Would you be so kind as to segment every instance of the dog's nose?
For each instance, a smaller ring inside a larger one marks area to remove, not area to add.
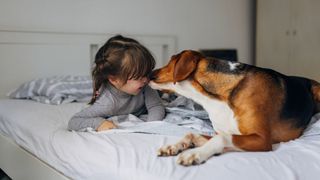
[[[150,80],[155,80],[157,76],[156,75],[158,71],[159,70],[155,70],[151,72],[153,73],[150,74]]]
[[[152,73],[149,78],[150,80],[150,81],[155,79],[155,77]]]

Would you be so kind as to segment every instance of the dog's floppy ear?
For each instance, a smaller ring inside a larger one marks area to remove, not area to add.
[[[174,58],[177,58],[176,62],[174,67],[173,80],[174,83],[187,79],[192,72],[196,69],[198,61],[203,57],[200,53],[195,51],[194,51],[189,50],[181,52],[179,55],[174,56]]]

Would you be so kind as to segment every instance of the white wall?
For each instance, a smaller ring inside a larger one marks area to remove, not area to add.
[[[67,31],[108,33],[174,35],[177,40],[177,51],[185,49],[214,48],[238,48],[239,61],[247,63],[252,63],[253,40],[252,3],[253,0],[0,0],[0,29],[16,29],[60,31]]]

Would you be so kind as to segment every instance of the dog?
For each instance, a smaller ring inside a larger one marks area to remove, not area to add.
[[[166,92],[174,92],[191,99],[202,106],[207,112],[216,133],[212,138],[198,134],[188,134],[176,144],[163,146],[158,151],[158,156],[173,156],[179,154],[177,163],[186,166],[200,164],[204,162],[212,156],[218,154],[228,151],[272,151],[272,145],[281,142],[286,142],[298,138],[307,126],[312,116],[319,111],[320,91],[320,84],[313,80],[301,77],[287,76],[273,70],[258,67],[237,62],[233,62],[214,58],[204,57],[201,53],[191,50],[185,50],[178,54],[171,57],[169,63],[165,66],[152,72],[150,83],[151,88]]]

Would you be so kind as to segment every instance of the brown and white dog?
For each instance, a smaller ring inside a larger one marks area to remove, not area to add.
[[[173,56],[168,64],[162,68],[155,70],[152,74],[152,79],[149,84],[152,88],[165,91],[171,91],[191,99],[201,105],[208,113],[216,134],[211,138],[195,134],[187,134],[184,138],[174,145],[168,145],[159,149],[158,156],[167,156],[176,155],[181,152],[178,158],[178,163],[186,166],[196,164],[202,163],[215,154],[220,154],[225,150],[248,151],[268,151],[272,150],[272,144],[292,140],[300,136],[308,124],[311,118],[318,110],[317,104],[320,99],[320,84],[313,80],[300,77],[287,76],[272,70],[257,67],[245,64],[210,58],[206,58],[197,51],[187,50]]]

